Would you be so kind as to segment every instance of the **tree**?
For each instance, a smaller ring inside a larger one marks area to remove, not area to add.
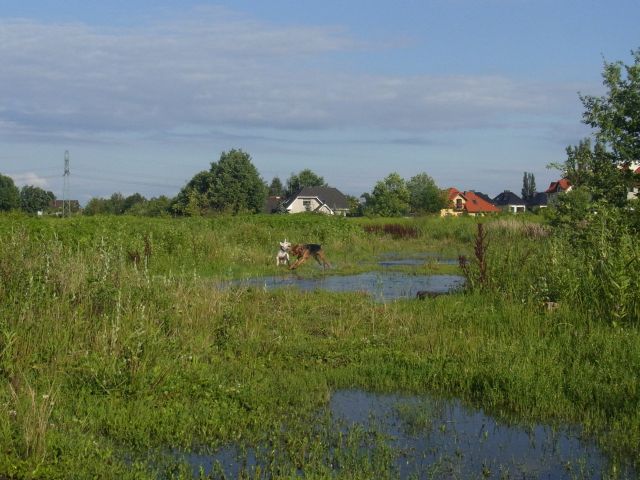
[[[271,185],[270,183],[268,194],[271,196],[276,196],[280,197],[284,195],[284,189],[281,180],[277,176],[272,179]]]
[[[123,202],[123,212],[128,213],[135,205],[146,202],[146,198],[137,192],[125,198]]]
[[[0,211],[7,211],[19,208],[20,206],[20,193],[17,187],[16,187],[12,178],[4,175],[0,174]]]
[[[621,207],[627,204],[627,186],[629,173],[626,169],[618,168],[617,163],[613,158],[613,153],[608,152],[604,144],[598,140],[592,150],[590,138],[585,138],[575,146],[570,146],[566,148],[567,157],[566,161],[558,167],[563,172],[563,177],[568,179],[574,188],[582,187],[588,192],[593,201],[604,201],[614,206]]]
[[[631,65],[626,65],[619,61],[611,63],[604,61],[603,83],[607,89],[606,95],[599,97],[587,95],[579,95],[585,110],[583,114],[583,122],[595,129],[596,139],[604,145],[606,149],[612,153],[611,161],[619,165],[640,159],[640,48],[631,52],[635,62]]]
[[[39,187],[26,185],[20,191],[20,208],[27,213],[35,214],[39,211],[43,211],[47,209],[55,198],[55,195],[50,191],[46,191]]]
[[[526,201],[530,200],[534,197],[536,190],[535,178],[533,173],[524,172],[523,179],[523,186],[521,191],[522,195],[522,199]]]
[[[384,180],[377,182],[371,194],[366,193],[362,195],[365,200],[365,213],[390,217],[407,215],[410,210],[410,194],[405,182],[398,173],[395,172],[388,175]]]
[[[602,96],[579,95],[584,107],[583,122],[595,129],[594,135],[596,142],[592,150],[590,139],[584,139],[576,146],[566,148],[567,158],[561,165],[553,164],[549,166],[559,168],[574,187],[584,187],[593,201],[601,201],[617,207],[627,206],[628,202],[626,196],[628,186],[633,182],[632,173],[628,167],[632,161],[640,159],[640,49],[631,52],[635,62],[631,65],[626,65],[621,62],[604,62],[603,83],[608,91]]]
[[[252,161],[249,154],[240,150],[233,149],[228,152],[222,152],[218,162],[212,162],[210,170],[199,172],[181,190],[174,201],[171,208],[176,214],[185,215],[198,215],[208,211],[233,213],[250,212],[258,213],[262,210],[267,193],[267,189]]]
[[[211,164],[212,188],[209,192],[210,204],[214,211],[236,213],[247,212],[258,213],[262,211],[267,193],[262,179],[252,162],[249,154],[239,150],[232,149],[228,152],[222,152],[219,161]]]
[[[286,192],[286,196],[291,196],[299,190],[304,187],[324,186],[324,187],[328,186],[323,177],[318,175],[309,169],[305,169],[296,174],[292,174],[287,181]]]
[[[425,173],[420,173],[411,178],[406,185],[409,192],[409,202],[411,211],[418,214],[427,213],[436,213],[446,206],[446,197],[442,190],[438,188],[433,178]]]

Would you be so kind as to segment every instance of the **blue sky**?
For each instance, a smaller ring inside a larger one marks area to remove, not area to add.
[[[248,152],[267,183],[276,175],[284,182],[291,174],[309,167],[343,192],[358,196],[393,171],[408,179],[419,172],[429,173],[440,186],[479,190],[494,196],[506,188],[520,193],[523,171],[533,172],[540,190],[558,175],[545,165],[565,159],[564,149],[591,133],[581,122],[582,107],[577,93],[602,95],[602,60],[631,62],[630,50],[640,47],[637,25],[640,18],[640,1],[513,0],[359,1],[190,1],[4,0],[0,12],[0,173],[11,175],[18,184],[39,185],[61,196],[64,151],[71,152],[71,195],[84,203],[93,196],[139,192],[146,196],[173,195],[197,172],[206,169],[223,151],[239,147]]]

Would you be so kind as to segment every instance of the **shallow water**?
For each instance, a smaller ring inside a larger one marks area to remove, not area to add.
[[[579,429],[567,427],[556,429],[540,424],[528,429],[511,426],[500,422],[478,410],[468,409],[455,400],[442,400],[426,397],[387,394],[383,395],[356,390],[344,390],[335,393],[328,406],[334,429],[346,432],[355,427],[383,434],[388,444],[396,453],[391,469],[392,475],[402,479],[415,478],[470,478],[569,479],[636,478],[636,473],[630,466],[612,464],[591,441],[581,439]],[[242,451],[235,447],[226,447],[211,455],[187,454],[180,457],[191,466],[195,475],[201,467],[207,474],[214,472],[234,478],[257,469],[265,470],[264,449],[249,449]]]
[[[325,290],[333,292],[365,292],[378,301],[389,301],[401,298],[415,298],[417,291],[426,291],[434,293],[446,293],[461,287],[464,282],[464,277],[456,275],[410,275],[398,272],[369,272],[356,275],[339,276],[335,275],[328,275],[316,278],[303,278],[293,274],[282,276],[273,276],[253,278],[232,282],[233,285],[260,287],[268,290],[286,288],[296,288],[304,291]]]
[[[378,261],[378,265],[386,267],[399,266],[421,266],[425,264],[458,265],[459,261],[457,258],[448,258],[438,254],[430,252],[417,253],[410,256],[402,255],[398,253],[390,252],[380,256],[380,261]]]

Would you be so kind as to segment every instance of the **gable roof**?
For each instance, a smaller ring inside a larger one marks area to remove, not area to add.
[[[527,202],[527,206],[533,207],[540,206],[546,206],[548,203],[548,194],[545,192],[536,192],[531,199]]]
[[[473,193],[484,200],[489,203],[494,203],[490,197],[489,196],[489,195],[473,190],[472,191]]]
[[[465,206],[464,207],[467,212],[472,213],[497,212],[500,212],[501,210],[490,202],[485,200],[474,192],[472,191],[465,191],[463,194],[466,200]]]
[[[349,209],[349,204],[346,196],[334,187],[303,187],[295,193],[284,203],[285,208],[290,206],[297,198],[303,197],[318,198],[323,203],[333,210],[340,210]]]
[[[568,179],[564,178],[557,181],[551,183],[549,187],[545,192],[546,193],[553,193],[564,192],[568,190],[571,186],[571,184]]]
[[[510,205],[524,205],[525,203],[521,198],[514,193],[508,190],[505,190],[493,199],[493,204],[503,206]]]
[[[448,192],[447,197],[450,202],[453,201],[456,196],[461,195],[461,192],[455,188],[454,187],[450,187],[448,190]]]

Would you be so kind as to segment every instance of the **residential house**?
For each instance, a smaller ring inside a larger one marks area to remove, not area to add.
[[[545,192],[536,192],[526,203],[528,210],[536,210],[544,208],[547,208],[548,204],[548,194]]]
[[[63,210],[68,213],[69,212],[73,213],[80,212],[81,208],[78,200],[52,200],[50,203],[50,207],[52,214],[57,215],[63,215]]]
[[[283,203],[283,209],[289,213],[316,212],[325,214],[346,216],[349,211],[349,204],[346,196],[334,187],[303,187]]]
[[[501,211],[500,209],[474,191],[468,191],[462,192],[453,187],[448,190],[448,194],[449,207],[441,210],[441,216],[457,216],[465,214],[473,216],[480,216],[491,213],[497,213]]]
[[[564,178],[557,181],[551,182],[550,186],[546,191],[548,204],[553,203],[554,200],[559,194],[564,193],[571,191],[572,186],[569,180]]]
[[[524,213],[526,210],[526,202],[514,193],[508,190],[505,190],[494,198],[492,202],[495,205],[501,208],[503,211],[511,213]]]
[[[268,196],[265,201],[263,209],[263,213],[271,214],[274,213],[278,213],[280,209],[280,206],[283,200],[283,198],[279,196]]]

